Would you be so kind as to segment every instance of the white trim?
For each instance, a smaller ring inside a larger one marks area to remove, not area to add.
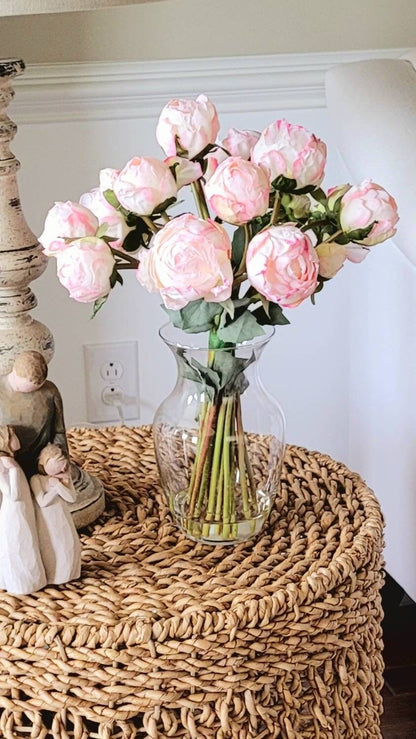
[[[204,92],[214,100],[219,112],[259,111],[270,110],[278,113],[279,109],[317,108],[325,106],[324,75],[330,67],[340,63],[373,58],[399,58],[406,49],[384,49],[380,50],[246,56],[198,59],[122,62],[83,62],[48,65],[41,64],[29,66],[23,77],[14,81],[17,94],[12,109],[12,116],[19,124],[57,122],[62,121],[156,117],[167,100],[175,96],[188,97]]]

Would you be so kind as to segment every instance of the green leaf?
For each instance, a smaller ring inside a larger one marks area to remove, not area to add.
[[[227,343],[236,344],[251,340],[251,339],[264,333],[264,331],[257,321],[255,316],[250,311],[246,311],[234,321],[227,326],[218,330],[218,334],[221,339]]]
[[[326,206],[327,202],[327,196],[325,192],[322,188],[316,187],[311,191],[312,195],[312,196],[317,202],[321,203]]]
[[[253,311],[253,314],[260,325],[286,325],[291,322],[284,316],[281,306],[275,303],[268,301],[267,311],[263,302],[262,306]]]
[[[203,386],[204,390],[207,394],[209,399],[213,400],[215,393],[220,389],[220,376],[215,370],[201,364],[195,359],[188,360],[185,354],[185,350],[183,349],[178,351],[178,357],[180,361],[180,373],[182,377]]]
[[[176,152],[178,156],[187,158],[188,152],[189,151],[181,147],[179,136],[177,133],[175,136]]]
[[[131,253],[137,251],[141,245],[141,239],[142,233],[136,228],[135,230],[129,231],[124,240],[123,245],[123,249],[127,252]]]
[[[271,187],[276,190],[283,192],[294,192],[296,188],[296,184],[297,184],[295,179],[285,177],[284,175],[280,174],[271,182]]]
[[[231,320],[234,319],[235,309],[235,304],[233,300],[229,299],[228,300],[222,301],[219,305],[223,306],[225,315],[226,315],[230,316]]]
[[[98,312],[102,307],[107,300],[108,296],[108,295],[101,298],[96,299],[93,304],[93,309],[91,317],[91,319],[95,317]]]
[[[104,197],[110,205],[116,209],[118,209],[120,205],[120,204],[117,198],[114,193],[111,189],[108,189],[103,192]]]
[[[110,286],[112,289],[115,285],[117,281],[117,267],[118,266],[114,265],[113,270],[110,276]]]
[[[152,212],[151,216],[155,216],[159,215],[164,212],[171,206],[175,203],[176,203],[176,197],[172,197],[167,199],[157,206],[155,208]]]
[[[223,310],[223,306],[219,303],[214,303],[208,302],[203,299],[188,303],[184,308],[175,311],[170,309],[164,308],[174,326],[179,328],[188,333],[198,333],[208,331],[215,327],[215,318],[221,314]]]
[[[243,258],[245,247],[245,231],[243,227],[239,226],[235,231],[233,235],[232,244],[232,252],[231,261],[234,270],[238,269]]]
[[[250,357],[246,359],[235,357],[231,351],[217,351],[215,355],[214,364],[214,368],[220,375],[220,388],[224,394],[231,394],[236,392],[243,393],[248,386],[248,381],[244,374],[245,369],[255,360],[254,351]]]
[[[366,238],[369,234],[374,226],[378,221],[375,221],[365,228],[353,230],[354,231],[344,232],[349,241],[359,242]]]

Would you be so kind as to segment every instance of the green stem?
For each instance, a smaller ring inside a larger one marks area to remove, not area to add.
[[[149,216],[147,216],[141,215],[140,217],[148,227],[153,233],[157,233],[159,230],[155,223],[152,220]]]
[[[278,192],[276,192],[271,216],[270,221],[270,226],[274,226],[275,225],[275,221],[277,217],[280,206],[280,196]]]
[[[196,471],[193,488],[191,488],[189,506],[189,517],[193,516],[199,488],[201,481],[205,463],[211,440],[212,431],[215,421],[217,409],[216,405],[214,403],[210,408],[207,415],[203,433],[203,439],[200,452],[195,461],[196,467]]]
[[[198,436],[198,440],[196,452],[194,461],[192,465],[192,469],[191,478],[188,487],[188,504],[190,501],[191,493],[194,487],[197,468],[198,466],[198,462],[204,436],[204,431],[206,422],[206,418],[208,406],[208,403],[205,401],[202,405],[200,415],[199,427],[200,431]]]
[[[190,184],[192,191],[198,211],[201,217],[206,220],[210,219],[210,215],[206,201],[205,196],[202,185],[199,179],[194,182]]]
[[[255,511],[256,507],[256,484],[250,461],[247,446],[244,442],[244,450],[246,466],[249,482],[248,492],[249,500]]]
[[[224,455],[222,455],[221,459],[219,479],[218,481],[217,492],[216,506],[215,515],[215,519],[217,522],[221,520],[221,516],[223,496],[224,472]]]
[[[227,401],[223,398],[218,416],[212,465],[211,472],[211,477],[209,489],[209,495],[207,511],[207,519],[211,521],[216,507],[216,503],[217,485],[219,476],[221,456],[223,444],[224,430],[224,424],[226,415]]]
[[[238,462],[240,478],[240,483],[243,506],[243,511],[246,519],[250,517],[250,506],[248,494],[246,471],[245,448],[244,432],[242,422],[241,405],[240,396],[237,394],[236,403],[236,421],[237,433],[238,455]]]
[[[128,263],[128,265],[121,264],[117,263],[117,267],[120,269],[127,269],[131,268],[137,269],[139,262],[139,260],[126,252],[123,252],[115,248],[110,245],[111,252],[114,256],[119,258]]]
[[[337,237],[342,234],[343,234],[343,230],[341,229],[332,234],[327,239],[323,239],[321,243],[330,243],[334,242]]]
[[[230,515],[232,507],[231,497],[232,493],[231,462],[231,449],[230,445],[231,429],[231,422],[233,406],[233,397],[226,398],[227,405],[226,412],[224,435],[223,451],[224,469],[224,486],[223,509],[223,523],[224,521],[223,533],[224,539],[228,538],[230,533]]]
[[[245,244],[243,254],[238,268],[235,274],[235,278],[245,275],[246,270],[245,269],[246,256],[249,243],[251,239],[251,233],[250,228],[248,222],[243,225],[245,236]],[[235,285],[235,280],[234,283]]]

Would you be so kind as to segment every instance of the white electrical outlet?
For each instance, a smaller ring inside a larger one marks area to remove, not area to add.
[[[121,417],[127,420],[139,419],[138,352],[137,342],[133,341],[84,345],[84,357],[87,409],[87,420],[94,423],[120,420]],[[121,413],[117,406],[121,399],[122,408]]]

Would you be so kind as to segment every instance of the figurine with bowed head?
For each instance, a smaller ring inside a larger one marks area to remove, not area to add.
[[[61,584],[80,577],[81,559],[81,545],[67,504],[75,501],[75,491],[70,477],[68,460],[60,447],[49,443],[40,453],[38,463],[38,474],[31,476],[30,484],[35,500],[36,523],[38,532],[41,555],[46,573],[47,583],[52,584]]]
[[[15,358],[12,370],[9,374],[0,377],[0,424],[12,425],[20,442],[20,449],[15,456],[28,478],[37,472],[37,460],[42,449],[49,443],[57,443],[68,457],[68,452],[61,396],[57,387],[47,379],[48,369],[44,358],[38,351],[27,351],[20,354]]]
[[[0,377],[0,424],[13,426],[22,446],[16,457],[28,479],[37,472],[37,460],[42,449],[49,443],[57,444],[68,459],[68,448],[65,428],[62,399],[59,391],[55,384],[47,379],[48,368],[43,356],[38,351],[26,351],[16,356],[11,372]],[[70,472],[76,493],[76,501],[70,505],[75,524],[79,528],[92,522],[104,509],[104,494],[102,485],[98,479],[92,476],[85,470],[70,461]]]
[[[0,587],[13,594],[20,595],[35,592],[46,585],[46,576],[40,553],[39,543],[33,504],[28,481],[22,469],[13,456],[20,450],[20,442],[13,428],[7,425],[0,427],[0,489],[2,496],[0,511]]]

